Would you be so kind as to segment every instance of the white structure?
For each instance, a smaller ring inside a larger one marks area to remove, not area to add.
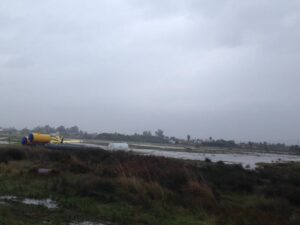
[[[129,151],[129,147],[127,143],[109,143],[108,148],[108,150],[117,151]]]

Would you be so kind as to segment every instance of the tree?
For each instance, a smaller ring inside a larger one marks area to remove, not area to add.
[[[23,128],[21,131],[22,134],[24,135],[28,135],[30,132],[30,130],[26,128]]]
[[[56,128],[56,131],[60,133],[61,134],[65,134],[66,132],[66,130],[64,126],[60,126]]]
[[[49,125],[45,125],[43,128],[44,133],[49,133],[47,134],[54,133],[56,131],[55,128],[50,127]]]
[[[79,134],[79,127],[78,126],[74,126],[68,129],[68,130],[70,134]]]
[[[151,131],[143,131],[143,134],[141,135],[146,136],[148,137],[153,135],[152,134]]]
[[[156,136],[162,138],[164,138],[164,134],[163,130],[159,129],[156,131],[155,132]]]
[[[190,142],[191,137],[188,133],[187,137],[187,141]]]

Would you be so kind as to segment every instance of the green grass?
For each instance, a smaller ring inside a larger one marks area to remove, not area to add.
[[[7,195],[13,195],[22,198],[31,198],[40,199],[51,198],[59,204],[59,209],[50,209],[40,206],[25,205],[19,202],[8,202],[0,205],[0,224],[24,225],[35,224],[68,224],[75,221],[93,221],[103,222],[108,221],[114,224],[132,225],[136,224],[179,225],[213,225],[222,224],[233,225],[248,224],[271,225],[299,224],[300,218],[299,183],[300,163],[292,163],[277,165],[263,165],[258,171],[248,171],[238,166],[199,162],[194,162],[158,157],[138,156],[130,153],[120,152],[90,151],[63,152],[47,150],[43,148],[26,148],[14,146],[0,148],[0,196]],[[36,172],[38,168],[51,168],[53,173],[46,175],[41,175]]]

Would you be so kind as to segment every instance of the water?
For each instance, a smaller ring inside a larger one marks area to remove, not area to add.
[[[134,148],[130,151],[140,154],[146,155],[161,156],[171,158],[193,160],[199,160],[204,161],[207,157],[213,162],[223,161],[224,163],[231,164],[241,164],[244,168],[255,169],[257,163],[264,163],[283,162],[300,161],[300,156],[295,155],[291,155],[268,153],[260,153],[254,152],[240,153],[242,154],[236,153],[204,153],[176,151],[170,151],[154,149],[136,149]],[[94,144],[86,144],[84,145],[94,147],[99,146],[106,150],[109,150],[105,147],[100,145]]]
[[[23,204],[30,205],[36,205],[43,206],[49,209],[54,209],[58,207],[57,204],[57,203],[50,199],[44,199],[40,200],[34,199],[25,198],[22,202]]]
[[[0,200],[3,201],[13,201],[17,200],[17,197],[15,196],[11,196],[7,195],[5,196],[0,196]]]
[[[40,199],[42,200],[26,198],[25,199],[21,199],[15,196],[11,196],[7,195],[8,196],[0,196],[0,204],[5,204],[8,202],[20,202],[27,205],[32,205],[43,206],[49,209],[53,209],[58,208],[58,204],[54,201],[48,198],[49,199]]]
[[[17,197],[15,196],[5,195],[7,196],[0,196],[0,204],[2,205],[6,205],[8,201],[16,201]]]
[[[106,225],[102,223],[97,223],[85,221],[86,222],[74,223],[69,224],[71,225]]]
[[[256,168],[256,163],[264,163],[281,162],[296,161],[300,161],[300,157],[295,155],[270,154],[264,153],[259,153],[237,154],[219,154],[203,153],[185,152],[163,151],[159,150],[139,149],[134,149],[131,151],[146,155],[163,156],[165,157],[181,159],[196,160],[204,160],[208,158],[213,162],[223,161],[225,163],[231,163],[240,164],[244,167],[248,167],[252,169]]]

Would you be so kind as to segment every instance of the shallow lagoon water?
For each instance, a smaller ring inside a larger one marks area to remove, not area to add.
[[[241,164],[244,168],[255,169],[257,163],[289,162],[296,161],[300,161],[300,156],[296,155],[265,153],[250,152],[244,153],[210,153],[192,152],[174,151],[170,151],[154,149],[139,149],[133,148],[129,150],[139,154],[146,155],[161,156],[171,158],[191,160],[199,160],[204,161],[207,157],[213,162],[223,161],[224,163],[231,164]],[[103,149],[108,150],[106,146],[94,144],[85,144],[83,145],[95,147],[97,146]]]
[[[281,162],[296,161],[300,161],[300,156],[293,155],[273,154],[262,153],[244,154],[219,154],[203,153],[187,152],[163,151],[159,150],[139,149],[134,149],[131,151],[147,155],[162,156],[172,158],[192,160],[204,160],[208,158],[213,162],[223,161],[224,163],[233,164],[240,164],[244,167],[247,167],[253,169],[256,167],[256,163],[264,163]]]

